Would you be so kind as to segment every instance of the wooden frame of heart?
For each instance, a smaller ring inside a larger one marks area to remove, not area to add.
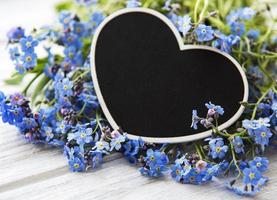
[[[244,88],[243,98],[242,101],[247,103],[248,97],[248,84],[246,76],[242,68],[238,62],[230,55],[212,47],[201,45],[185,45],[182,38],[180,34],[176,28],[168,18],[162,14],[156,11],[150,9],[144,8],[127,8],[115,12],[106,18],[100,25],[95,32],[92,43],[91,49],[90,62],[91,60],[92,77],[95,91],[104,114],[110,124],[114,130],[118,130],[120,126],[113,117],[108,108],[103,97],[99,84],[97,76],[96,63],[95,59],[96,53],[96,48],[99,36],[104,27],[111,21],[116,18],[122,15],[129,13],[145,13],[156,17],[165,23],[169,27],[176,38],[181,52],[190,49],[199,49],[206,50],[220,54],[229,59],[237,69],[240,73]],[[184,134],[180,136],[174,137],[149,137],[144,134],[141,135],[137,133],[135,134],[127,133],[128,138],[132,139],[136,139],[141,138],[145,141],[149,142],[162,143],[174,143],[187,142],[204,138],[210,136],[213,130],[205,130],[191,134]],[[222,130],[232,125],[235,121],[239,119],[245,108],[241,105],[237,108],[239,108],[235,114],[226,121],[218,126],[219,130]],[[122,98],[119,95],[118,98]],[[123,130],[128,131],[129,130]]]

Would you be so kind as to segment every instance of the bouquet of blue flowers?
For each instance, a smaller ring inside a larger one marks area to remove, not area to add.
[[[62,148],[70,168],[74,172],[81,172],[99,167],[103,161],[103,157],[114,152],[121,152],[130,162],[139,167],[139,171],[145,176],[158,177],[170,174],[177,182],[188,184],[203,184],[216,180],[223,180],[226,188],[240,195],[255,195],[267,183],[268,179],[264,174],[268,167],[269,161],[263,154],[265,150],[276,146],[277,142],[277,68],[276,64],[277,56],[276,18],[272,15],[271,5],[254,0],[231,0],[227,1],[219,0],[127,0],[78,0],[61,2],[57,7],[59,14],[59,23],[39,28],[27,33],[22,27],[13,28],[8,34],[8,47],[11,59],[15,66],[15,71],[10,78],[6,80],[6,84],[20,84],[27,74],[32,76],[25,88],[19,93],[8,95],[0,92],[0,111],[3,122],[16,126],[25,138],[34,143],[42,143]],[[248,102],[241,102],[246,108],[242,118],[234,125],[223,131],[218,130],[218,120],[224,113],[224,108],[211,102],[206,102],[207,112],[206,116],[198,116],[197,110],[192,110],[192,128],[197,129],[199,125],[213,131],[212,136],[202,141],[184,144],[160,144],[148,143],[141,140],[130,140],[122,130],[112,130],[109,124],[102,114],[94,89],[91,74],[89,58],[91,42],[95,31],[98,26],[108,15],[117,10],[126,7],[141,7],[153,8],[166,15],[174,24],[182,36],[185,44],[199,44],[212,46],[230,54],[241,64],[246,73],[250,86],[250,97]],[[38,55],[39,50],[44,52],[44,56]]]

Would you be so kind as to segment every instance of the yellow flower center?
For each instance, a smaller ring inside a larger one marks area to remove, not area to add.
[[[85,133],[81,133],[80,136],[81,138],[85,138],[86,136],[86,134]]]
[[[221,147],[216,147],[215,151],[218,153],[222,152],[221,151]]]
[[[251,180],[255,178],[255,174],[254,173],[250,173],[249,176],[249,177]]]
[[[31,42],[26,42],[26,46],[29,47],[31,47]]]
[[[79,164],[77,163],[75,163],[74,166],[75,169],[79,168]]]
[[[32,61],[32,57],[31,56],[27,56],[26,59],[27,63],[28,62]]]
[[[190,169],[190,166],[189,165],[185,165],[184,168],[186,170]]]
[[[268,136],[267,135],[266,132],[261,132],[261,136],[264,137]]]
[[[150,160],[153,161],[155,160],[155,158],[152,154],[152,156],[150,156]]]
[[[179,175],[180,174],[180,170],[178,169],[176,169],[176,174]]]
[[[46,135],[49,136],[51,135],[51,132],[50,131],[46,131]]]
[[[73,40],[73,38],[72,37],[68,37],[68,42],[72,42]]]

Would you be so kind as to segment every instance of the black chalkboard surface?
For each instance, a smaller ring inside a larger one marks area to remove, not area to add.
[[[194,130],[190,127],[192,110],[197,109],[200,115],[204,116],[207,110],[204,104],[210,101],[224,108],[225,114],[220,120],[220,129],[226,128],[236,121],[243,111],[243,107],[238,102],[247,101],[248,91],[248,85],[244,73],[239,65],[232,57],[213,48],[199,45],[183,45],[182,39],[172,23],[164,16],[155,11],[142,8],[121,10],[111,15],[100,25],[93,39],[91,57],[93,79],[97,96],[104,113],[114,129],[121,128],[128,133],[130,138],[136,138],[141,137],[148,142],[181,142],[194,140],[208,136],[212,132],[202,128]]]

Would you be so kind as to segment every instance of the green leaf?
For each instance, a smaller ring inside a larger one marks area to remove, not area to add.
[[[58,111],[56,115],[58,120],[59,121],[63,120],[63,117],[62,116]]]
[[[220,11],[222,11],[221,14],[221,15],[224,19],[228,13],[229,13],[232,8],[233,2],[235,0],[228,0],[230,1],[225,1],[224,4],[223,10]]]
[[[227,25],[219,19],[214,17],[209,17],[208,19],[211,23],[211,25],[216,27],[220,30],[221,30],[226,33],[229,33],[230,31]]]
[[[32,95],[31,100],[34,105],[35,101],[36,98],[46,85],[50,80],[51,79],[44,74],[42,74],[42,78],[41,79],[36,86],[33,92],[32,91]]]
[[[245,107],[252,107],[257,105],[255,103],[241,102],[239,103]]]
[[[45,65],[48,61],[48,58],[42,58],[38,59],[37,63],[37,67],[36,65],[35,68],[28,72],[31,73],[39,73],[43,72]]]
[[[63,10],[69,10],[72,6],[72,2],[68,1],[66,1],[58,3],[55,7],[56,11],[59,12]]]
[[[26,74],[20,74],[18,72],[14,73],[10,78],[4,80],[5,83],[9,85],[17,85],[21,83],[25,75]]]
[[[82,53],[84,57],[87,57],[90,51],[91,43],[91,38],[87,38],[83,40],[83,44],[85,44],[83,46]]]

